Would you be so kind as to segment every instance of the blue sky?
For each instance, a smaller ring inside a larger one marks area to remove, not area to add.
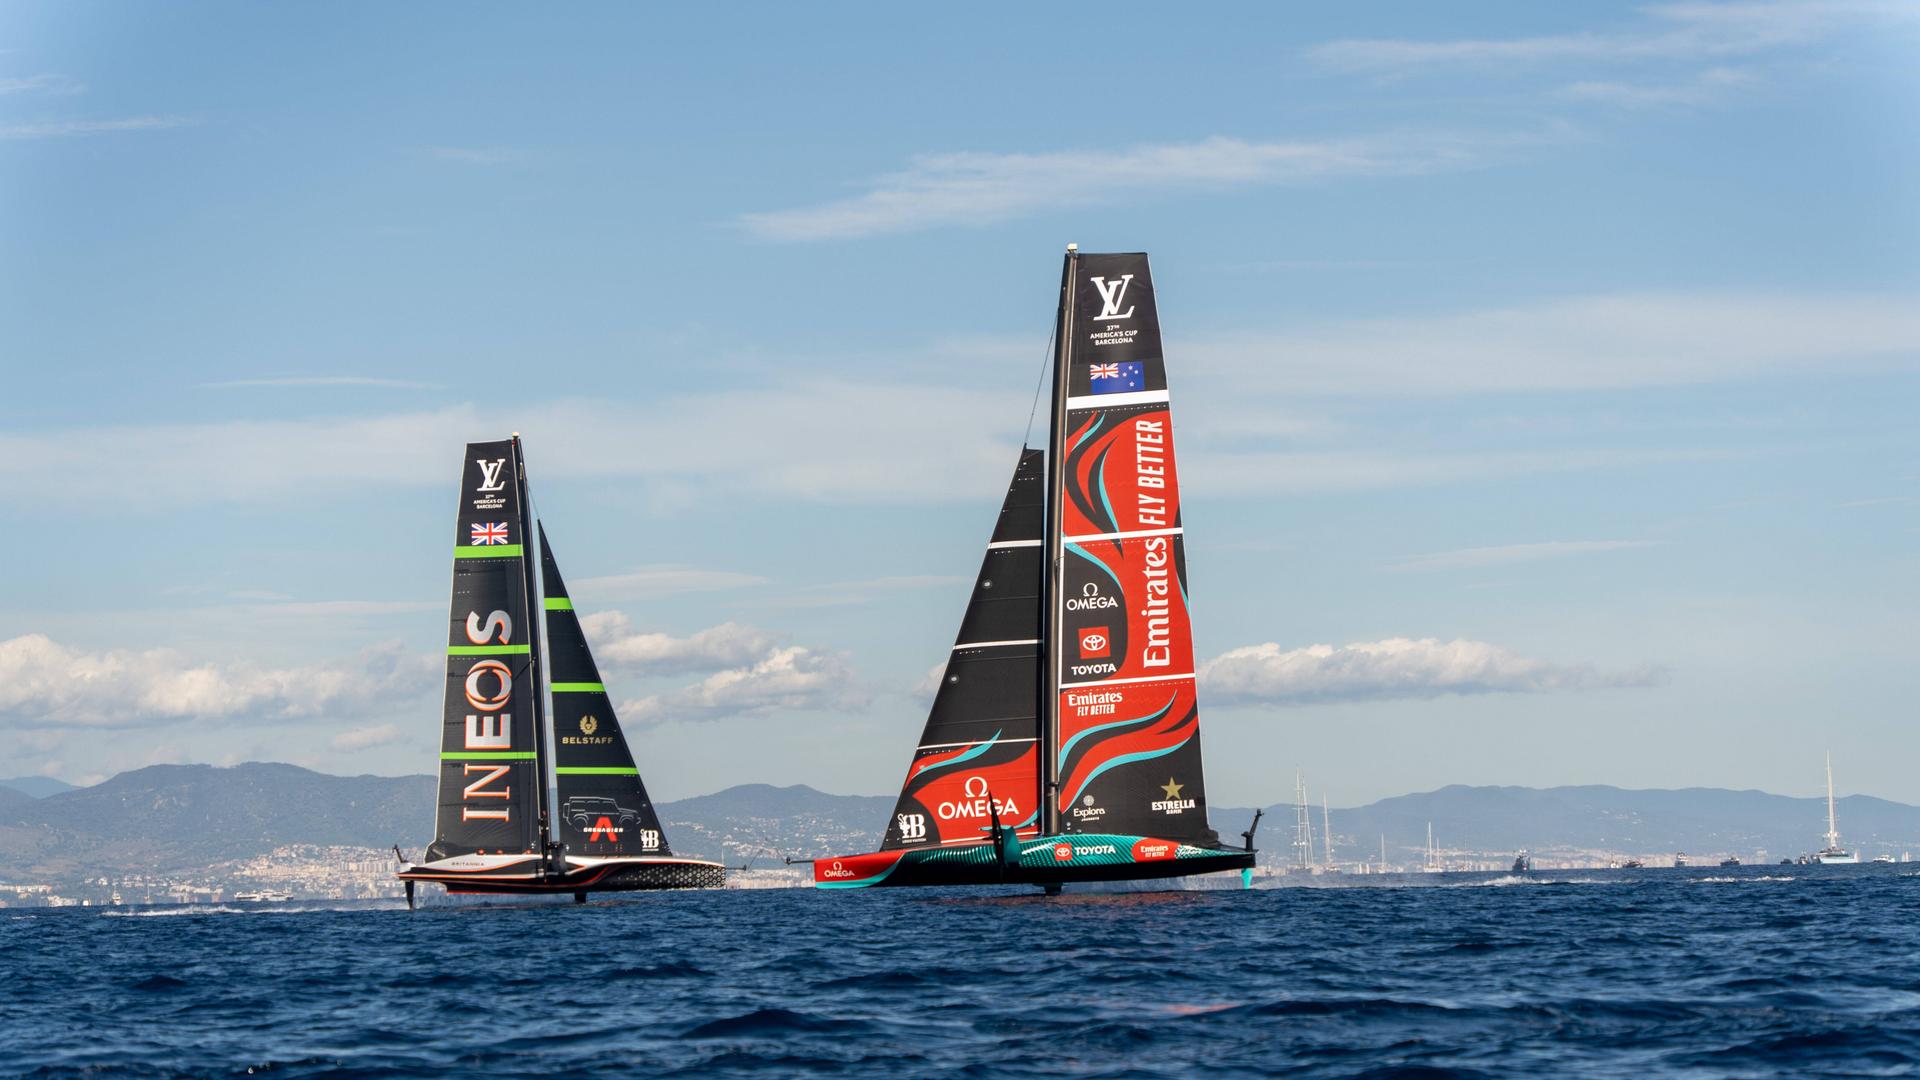
[[[1917,802],[1920,599],[1920,144],[1919,5],[1866,3],[1252,7],[1173,16],[1155,7],[685,11],[589,6],[560,19],[500,7],[13,4],[0,15],[0,524],[14,572],[0,601],[0,767],[82,781],[155,761],[287,760],[331,771],[426,772],[433,759],[449,521],[461,442],[523,431],[537,501],[656,794],[670,799],[752,780],[878,794],[898,783],[1028,419],[1064,244],[1153,253],[1176,409],[1212,799],[1239,805],[1287,796],[1296,765],[1338,805],[1449,783],[1712,785],[1813,793],[1829,746],[1843,788]]]

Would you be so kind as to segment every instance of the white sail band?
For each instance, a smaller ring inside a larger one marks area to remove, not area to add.
[[[1028,645],[1036,645],[1040,643],[1040,639],[1012,639],[1006,640],[972,642],[956,644],[951,651],[958,651],[964,649],[984,648],[999,646]]]
[[[1168,682],[1194,679],[1194,673],[1189,672],[1184,674],[1099,680],[1088,682],[1063,682],[1059,684],[1061,690],[1067,689],[1158,682]]]
[[[1168,390],[1155,390],[1076,396],[1068,396],[1066,406],[1069,411],[1098,408],[1121,407],[1145,404],[1167,403],[1169,399]]]
[[[940,744],[923,744],[916,749],[921,751],[983,745],[994,743],[1009,744],[1036,742],[1036,738],[1024,738],[1001,739],[987,740],[978,740]]]
[[[1022,548],[1043,546],[1044,541],[1040,539],[1032,539],[1030,540],[1016,540],[992,542],[987,545],[989,550]]]
[[[1158,536],[1177,535],[1183,534],[1183,527],[1173,527],[1171,528],[1063,536],[1063,541],[1068,542],[1115,540]]]

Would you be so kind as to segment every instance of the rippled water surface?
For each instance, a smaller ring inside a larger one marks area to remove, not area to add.
[[[1367,887],[1045,897],[899,890],[846,894],[791,890],[653,895],[586,905],[400,910],[387,908],[0,912],[0,1074],[186,1076],[234,1074],[701,1075],[836,1073],[857,1068],[872,1076],[1138,1076],[1288,1072],[1302,1076],[1869,1076],[1913,1074],[1920,1059],[1920,884],[1905,866],[1486,877]]]

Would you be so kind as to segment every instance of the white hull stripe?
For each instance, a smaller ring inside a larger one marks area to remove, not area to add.
[[[993,741],[1005,744],[1036,742],[1036,738],[1019,738],[1017,739],[982,740],[941,744],[925,744],[918,747],[920,751],[983,745]]]
[[[1126,678],[1073,683],[1063,682],[1059,684],[1061,689],[1067,689],[1158,682],[1168,682],[1193,679],[1194,673],[1190,672],[1182,674],[1173,674],[1161,676]]]
[[[1066,404],[1068,410],[1077,410],[1113,407],[1121,407],[1144,404],[1166,403],[1170,400],[1168,390],[1159,390],[1116,393],[1068,397]]]
[[[984,648],[998,646],[1027,645],[1036,645],[1040,643],[1040,639],[1018,639],[1010,640],[972,642],[957,644],[953,647],[953,652],[965,649]]]
[[[1184,531],[1182,527],[1172,528],[1063,536],[1063,540],[1069,543],[1113,540],[1172,535],[1180,535]]]
[[[1033,539],[1029,540],[1018,540],[994,542],[988,544],[989,550],[1035,547],[1043,546],[1044,541],[1040,539]]]

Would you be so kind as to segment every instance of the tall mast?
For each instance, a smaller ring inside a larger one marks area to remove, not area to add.
[[[1331,845],[1330,812],[1326,794],[1323,790],[1323,844],[1325,864],[1330,870],[1333,865],[1333,859]]]
[[[517,474],[516,479],[520,519],[520,535],[523,539],[521,562],[530,627],[529,674],[533,681],[534,774],[536,778],[538,835],[543,857],[551,840],[550,817],[548,811],[548,785],[547,718],[542,607],[537,587],[533,519],[529,497],[523,449],[518,431],[512,437]]]
[[[1293,845],[1298,865],[1302,870],[1310,868],[1312,861],[1312,852],[1310,810],[1308,806],[1303,771],[1296,769],[1296,821]]]
[[[1826,836],[1829,850],[1839,848],[1839,836],[1837,830],[1830,750],[1826,755],[1827,797],[1829,824]]]
[[[1038,715],[1039,725],[1041,836],[1058,835],[1062,830],[1058,802],[1059,764],[1057,750],[1058,704],[1063,661],[1063,606],[1055,600],[1060,594],[1064,562],[1062,504],[1064,499],[1066,416],[1073,323],[1073,302],[1078,263],[1077,244],[1068,244],[1064,261],[1057,324],[1047,458],[1047,482],[1044,513],[1046,566],[1042,596],[1042,645],[1046,658]]]

